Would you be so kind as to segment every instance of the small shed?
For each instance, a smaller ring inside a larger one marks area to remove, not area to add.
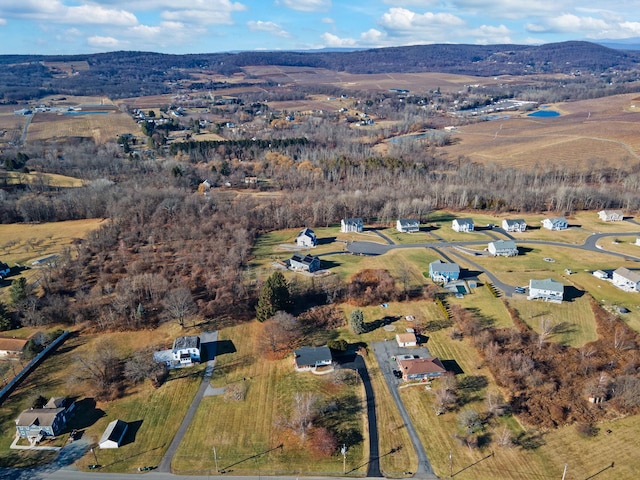
[[[118,419],[109,423],[99,442],[100,448],[105,449],[118,448],[120,447],[128,427],[127,423]]]
[[[400,347],[413,347],[417,346],[417,339],[415,333],[400,333],[396,335],[396,341]]]

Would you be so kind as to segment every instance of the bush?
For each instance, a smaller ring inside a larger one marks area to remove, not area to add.
[[[335,340],[330,340],[327,344],[328,347],[332,350],[339,352],[343,352],[347,350],[348,348],[348,344],[346,340],[342,339],[333,339]]]
[[[588,423],[577,423],[575,427],[577,432],[581,437],[585,438],[589,438],[596,437],[599,432],[599,428],[592,424]]]

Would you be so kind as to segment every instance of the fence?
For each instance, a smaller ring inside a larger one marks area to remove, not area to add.
[[[0,406],[5,399],[22,380],[27,377],[30,372],[52,351],[66,339],[70,334],[69,330],[65,331],[51,343],[41,352],[35,357],[5,386],[0,391]]]

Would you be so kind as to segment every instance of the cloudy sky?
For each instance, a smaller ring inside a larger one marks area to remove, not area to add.
[[[640,36],[640,0],[486,0],[113,0],[0,0],[0,54],[69,54],[127,50],[154,51],[168,53],[197,53],[248,50],[282,50],[328,48],[367,48],[417,44],[448,43],[488,44],[499,43],[538,44],[568,40],[621,39]]]

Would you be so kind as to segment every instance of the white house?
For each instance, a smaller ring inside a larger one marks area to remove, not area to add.
[[[411,233],[419,231],[419,221],[414,219],[397,219],[396,230],[402,233]]]
[[[121,420],[115,420],[109,423],[100,440],[99,445],[101,449],[119,448],[123,440],[128,427],[127,423]]]
[[[172,349],[172,359],[178,362],[183,366],[187,366],[200,361],[201,347],[199,336],[184,336],[175,338]]]
[[[615,221],[622,221],[624,218],[623,212],[620,210],[603,210],[599,212],[598,211],[598,215],[601,220],[606,222]]]
[[[452,223],[452,229],[457,232],[469,232],[474,231],[474,221],[470,218],[461,218],[459,219],[454,219]]]
[[[296,245],[302,247],[311,248],[317,246],[317,239],[315,233],[310,228],[306,228],[301,230],[295,240]]]
[[[518,256],[518,249],[514,241],[510,240],[497,240],[488,244],[488,251],[494,256]]]
[[[400,347],[413,347],[417,346],[417,339],[415,333],[400,333],[396,335],[396,341]]]
[[[542,280],[530,280],[528,300],[539,299],[550,302],[561,303],[563,299],[564,285],[549,278]]]
[[[289,262],[289,269],[296,271],[309,272],[311,273],[320,270],[321,263],[318,257],[315,257],[311,255],[303,255],[298,253],[293,255]]]
[[[341,219],[341,232],[343,233],[354,232],[359,233],[363,231],[363,220],[360,218],[350,218],[346,219]]]
[[[640,291],[640,275],[637,271],[632,271],[624,267],[620,267],[613,272],[612,277],[612,283],[619,288],[626,291],[636,292]]]
[[[568,223],[565,217],[557,217],[555,218],[547,218],[542,221],[543,227],[550,230],[563,230],[568,228]]]
[[[524,219],[504,219],[502,222],[502,228],[507,232],[525,232],[527,225]]]

